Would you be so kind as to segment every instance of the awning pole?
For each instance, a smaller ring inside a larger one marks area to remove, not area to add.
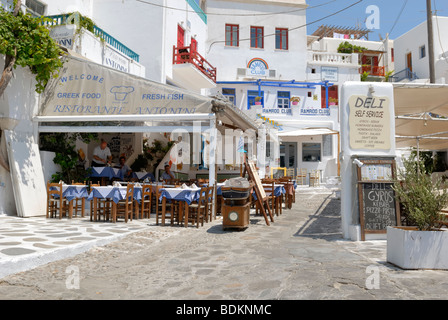
[[[209,159],[210,157],[209,174],[209,186],[213,186],[213,192],[214,198],[213,196],[212,213],[213,217],[216,217],[217,203],[217,187],[216,183],[217,177],[217,163],[216,159],[217,153],[217,137],[216,118],[210,120],[210,129],[211,127],[210,136],[210,151]]]

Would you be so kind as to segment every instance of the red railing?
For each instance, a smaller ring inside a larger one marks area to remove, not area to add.
[[[383,66],[379,66],[363,65],[360,69],[360,73],[363,74],[364,72],[368,72],[370,76],[379,76],[384,77],[385,75],[385,67]]]
[[[207,77],[214,82],[216,82],[216,75],[217,69],[214,67],[193,48],[191,46],[183,47],[177,47],[173,46],[173,64],[181,64],[188,63],[192,64]]]

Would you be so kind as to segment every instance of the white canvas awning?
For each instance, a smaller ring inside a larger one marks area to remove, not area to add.
[[[448,149],[448,108],[448,85],[408,84],[396,84],[394,87],[394,96],[396,120],[395,122],[396,140],[396,148],[416,147],[421,150],[439,150]]]
[[[74,131],[91,129],[91,132],[103,132],[110,129],[110,132],[128,132],[135,128],[135,132],[145,132],[145,128],[149,131],[156,126],[163,128],[186,126],[191,126],[195,123],[202,122],[208,125],[210,121],[218,121],[235,126],[244,131],[248,129],[258,130],[258,125],[230,103],[219,98],[213,98],[205,96],[180,88],[156,82],[120,71],[86,60],[70,56],[66,60],[57,78],[50,80],[41,96],[39,111],[34,120],[41,123],[40,127],[41,132],[60,131]],[[86,127],[80,130],[80,126]]]
[[[295,130],[284,132],[279,132],[278,135],[280,137],[289,137],[303,136],[307,136],[328,135],[337,134],[340,132],[327,128],[314,128],[310,127],[312,128],[306,128]]]

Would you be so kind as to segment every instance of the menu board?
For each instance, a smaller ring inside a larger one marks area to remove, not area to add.
[[[358,169],[358,185],[359,205],[361,232],[361,240],[365,240],[365,234],[372,233],[386,233],[388,226],[396,226],[400,224],[400,219],[399,204],[396,199],[393,187],[395,176],[395,160],[361,160],[363,166]]]
[[[382,180],[387,181],[392,180],[392,164],[367,164],[361,167],[361,180],[364,181],[377,181]]]

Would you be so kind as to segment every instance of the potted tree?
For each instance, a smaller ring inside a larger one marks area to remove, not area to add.
[[[290,100],[293,106],[294,105],[298,105],[298,104],[300,101],[301,100],[300,97],[298,97],[294,96],[296,97],[291,97]]]
[[[261,105],[262,104],[261,100],[263,99],[259,96],[255,97],[255,105]]]
[[[387,261],[404,269],[448,269],[448,229],[441,228],[444,218],[440,211],[448,205],[448,194],[445,183],[440,179],[434,181],[426,170],[424,164],[414,158],[403,160],[404,168],[398,172],[398,180],[393,186],[405,214],[408,226],[387,228]]]

